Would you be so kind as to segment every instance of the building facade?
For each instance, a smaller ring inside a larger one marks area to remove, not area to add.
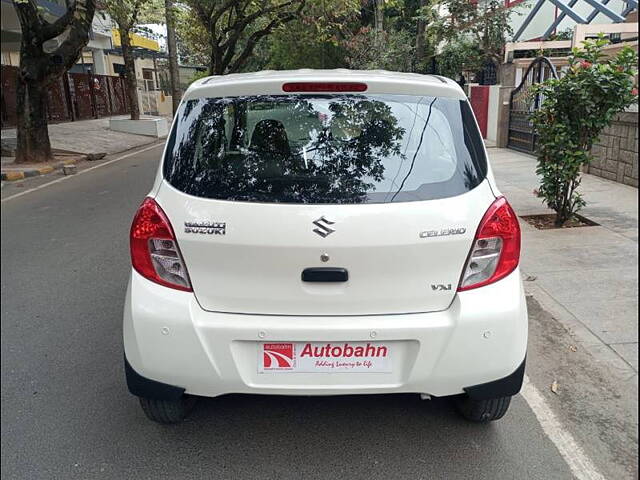
[[[576,24],[600,24],[621,23],[633,9],[637,7],[637,0],[505,0],[505,6],[513,8],[513,13],[510,20],[513,31],[510,41],[527,41],[557,38],[567,39]]]
[[[77,65],[72,68],[71,72],[85,72],[89,69],[96,74],[106,75],[105,51],[112,49],[111,31],[109,26],[111,22],[110,18],[95,13],[93,20],[88,45],[83,50],[81,57],[78,61]],[[12,0],[0,0],[1,65],[19,66],[19,56],[21,37],[21,28]],[[37,2],[45,19],[52,22],[64,14],[66,10],[66,0],[38,0]]]

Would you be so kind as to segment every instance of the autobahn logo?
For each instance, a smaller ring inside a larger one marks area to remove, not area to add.
[[[258,373],[295,373],[364,372],[387,373],[392,373],[392,349],[390,344],[378,342],[340,342],[336,343],[328,342],[289,342],[285,343],[263,343],[258,350]]]
[[[312,231],[324,238],[331,234],[336,231],[328,226],[334,225],[334,222],[328,220],[323,216],[313,222],[312,222],[317,228]]]
[[[295,351],[293,343],[270,343],[266,344],[263,344],[263,370],[289,370],[294,368],[295,364]]]

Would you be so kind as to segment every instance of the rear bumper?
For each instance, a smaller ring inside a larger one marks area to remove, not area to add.
[[[132,271],[126,299],[124,315],[124,340],[128,383],[132,393],[142,396],[172,395],[177,392],[205,396],[216,396],[229,393],[312,395],[387,393],[413,392],[441,396],[465,393],[478,398],[516,394],[522,382],[527,340],[527,310],[520,276],[518,270],[495,284],[457,294],[448,310],[433,313],[373,316],[311,317],[248,315],[209,312],[202,310],[191,293],[176,291],[154,284]],[[290,342],[383,342],[393,345],[393,368],[391,373],[258,373],[259,346],[261,342]]]
[[[125,355],[124,361],[125,363],[125,373],[128,389],[133,394],[142,397],[163,400],[177,400],[185,393],[185,389],[146,378],[136,372],[130,365]],[[471,397],[477,399],[488,399],[515,395],[520,391],[523,381],[526,359],[525,359],[516,371],[506,377],[483,384],[464,388],[464,391]]]

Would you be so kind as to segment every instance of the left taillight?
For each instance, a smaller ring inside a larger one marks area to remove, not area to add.
[[[469,290],[493,283],[505,277],[515,270],[519,263],[521,244],[521,233],[516,214],[504,197],[499,197],[494,201],[485,214],[478,228],[471,251],[468,258],[459,284],[458,291]]]
[[[174,232],[166,215],[159,205],[151,198],[145,198],[135,215],[130,232],[130,249],[132,265],[137,272],[149,280],[164,286],[185,291],[192,291],[191,285],[185,263],[180,252]]]

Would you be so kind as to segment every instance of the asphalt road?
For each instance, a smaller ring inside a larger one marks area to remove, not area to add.
[[[297,478],[377,478],[572,479],[571,470],[523,397],[516,397],[506,418],[490,425],[471,425],[460,419],[446,400],[420,401],[417,395],[334,397],[288,397],[232,396],[203,400],[188,420],[176,426],[160,426],[148,421],[125,387],[122,362],[121,313],[128,272],[128,229],[135,210],[151,186],[161,149],[152,149],[2,203],[2,353],[1,357],[2,409],[2,479],[78,479]],[[4,198],[54,178],[3,189]]]

